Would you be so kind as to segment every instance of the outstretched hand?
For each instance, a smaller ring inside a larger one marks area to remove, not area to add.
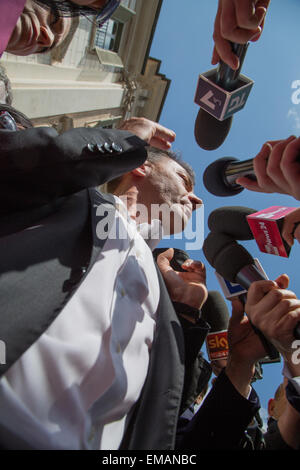
[[[131,132],[139,137],[150,145],[159,149],[163,150],[167,150],[171,148],[171,143],[175,140],[176,136],[175,132],[155,122],[145,118],[139,117],[133,117],[121,123],[120,130],[127,130]]]
[[[264,25],[264,19],[271,0],[219,0],[218,8],[215,20],[213,37],[215,44],[212,60],[212,64],[217,64],[221,60],[226,63],[234,70],[239,69],[239,59],[232,51],[230,41],[240,44],[244,44],[250,41],[257,41],[261,36]]]

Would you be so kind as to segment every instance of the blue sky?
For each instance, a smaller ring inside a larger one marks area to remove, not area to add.
[[[203,200],[205,205],[204,218],[206,236],[208,232],[206,221],[209,213],[218,207],[230,205],[245,206],[259,210],[275,205],[284,205],[290,207],[300,207],[300,202],[291,197],[278,194],[261,194],[245,190],[237,196],[224,198],[216,197],[207,192],[203,186],[202,179],[203,171],[212,161],[225,156],[231,156],[243,160],[254,157],[258,152],[265,141],[286,138],[290,135],[299,135],[300,123],[300,104],[292,103],[292,95],[296,90],[292,88],[293,81],[300,80],[300,47],[299,34],[300,2],[296,0],[272,0],[268,13],[262,38],[256,43],[250,43],[242,71],[246,75],[254,81],[254,85],[245,108],[235,115],[230,133],[223,145],[214,151],[203,151],[196,143],[194,137],[194,124],[199,108],[194,102],[194,96],[197,84],[198,75],[212,68],[211,64],[213,24],[217,8],[217,0],[168,0],[164,0],[152,45],[150,55],[162,61],[160,72],[172,81],[159,123],[175,130],[177,137],[172,149],[181,151],[184,159],[193,166],[196,173],[196,182],[195,191]],[[280,273],[287,273],[290,277],[290,288],[300,296],[300,245],[296,242],[288,259],[261,253],[258,249],[254,240],[243,244],[253,256],[259,259],[270,279],[275,279]],[[262,407],[266,408],[268,399],[273,396],[275,390],[282,379],[281,372],[282,364],[268,364],[263,366],[263,379],[253,385],[260,396]],[[207,271],[207,285],[210,290],[219,289],[213,270],[207,263],[201,250],[191,252],[193,257],[206,263]],[[180,240],[173,240],[168,245],[185,249],[184,242]]]

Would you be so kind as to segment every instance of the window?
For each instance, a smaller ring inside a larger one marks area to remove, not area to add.
[[[113,19],[109,19],[109,21],[104,24],[101,28],[97,28],[95,34],[94,46],[115,52],[118,52],[124,24],[117,20]]]

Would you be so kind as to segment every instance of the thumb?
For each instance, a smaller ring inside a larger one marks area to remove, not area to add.
[[[275,281],[277,284],[279,288],[283,289],[287,289],[289,285],[289,276],[287,274],[283,274],[279,276]]]
[[[286,219],[283,226],[282,235],[283,239],[291,246],[292,246],[294,242],[293,231],[294,227],[294,223],[292,220]]]
[[[174,271],[170,264],[170,262],[172,259],[174,255],[174,250],[173,248],[169,248],[169,249],[159,254],[159,256],[157,258],[157,263],[159,268],[162,273],[165,273],[169,271]]]

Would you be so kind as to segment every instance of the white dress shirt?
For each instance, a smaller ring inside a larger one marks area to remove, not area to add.
[[[153,340],[159,296],[159,284],[151,251],[137,229],[136,225],[117,210],[115,220],[118,228],[126,229],[129,237],[119,240],[108,239],[89,273],[57,318],[35,343],[30,347],[8,371],[0,382],[0,394],[1,410],[0,417],[1,441],[8,447],[14,448],[17,442],[24,441],[24,447],[40,449],[117,449],[122,439],[127,417],[139,397],[146,378],[149,361],[149,354]],[[125,207],[117,197],[120,207]]]

